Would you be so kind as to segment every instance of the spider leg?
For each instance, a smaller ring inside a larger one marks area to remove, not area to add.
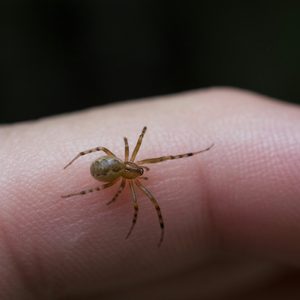
[[[146,187],[141,184],[139,180],[138,181],[136,178],[135,183],[140,190],[145,193],[145,194],[151,201],[155,207],[159,220],[161,231],[161,236],[159,241],[158,246],[160,246],[163,240],[164,236],[164,223],[160,208],[160,207],[157,201],[152,194]]]
[[[147,171],[150,171],[150,168],[145,166],[139,166],[141,167]]]
[[[128,140],[125,136],[124,138],[125,148],[125,156],[124,161],[127,162],[129,158],[129,149]]]
[[[129,183],[132,195],[132,200],[134,211],[134,215],[132,220],[132,224],[126,237],[126,240],[129,237],[132,232],[133,229],[136,223],[138,215],[138,211],[139,207],[138,206],[137,199],[133,183],[132,181],[129,181]]]
[[[118,190],[112,199],[111,201],[110,199],[110,201],[106,203],[106,205],[110,205],[111,203],[115,202],[119,195],[121,194],[125,187],[126,183],[126,179],[123,178],[120,185]]]
[[[85,151],[80,152],[80,153],[73,158],[64,168],[65,169],[69,166],[76,160],[80,157],[85,155],[88,154],[93,153],[91,152],[101,151],[105,152],[108,155],[116,157],[115,156],[109,149],[108,149],[104,147],[97,147],[95,148],[89,149]]]
[[[139,137],[136,145],[133,152],[132,153],[130,161],[133,162],[134,162],[134,161],[139,150],[142,143],[143,138],[145,133],[147,129],[146,125],[145,127],[143,127],[142,131]]]
[[[177,159],[192,156],[200,153],[205,152],[211,149],[214,145],[215,144],[211,144],[208,148],[195,152],[186,153],[184,154],[165,156],[154,158],[145,159],[137,162],[138,165],[143,164],[149,164],[163,162],[163,161]]]
[[[148,180],[148,177],[146,177],[142,176],[144,177],[139,177],[139,179]]]
[[[115,181],[104,184],[102,186],[98,187],[85,190],[83,190],[79,192],[66,195],[63,195],[60,197],[64,198],[68,198],[73,196],[84,195],[88,193],[91,193],[95,191],[99,191],[107,188],[110,187],[118,181],[116,179]]]

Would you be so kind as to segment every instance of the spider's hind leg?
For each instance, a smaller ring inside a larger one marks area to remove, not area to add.
[[[80,191],[80,192],[64,195],[60,196],[63,198],[67,198],[75,196],[84,195],[88,193],[91,193],[95,191],[99,191],[107,188],[112,186],[112,185],[116,183],[116,179],[115,181],[104,184],[102,186],[94,188],[92,188]]]
[[[123,178],[120,185],[118,190],[112,199],[111,201],[110,199],[110,201],[106,203],[106,205],[110,205],[112,203],[116,201],[119,196],[123,191],[125,187],[126,183],[126,179]]]
[[[80,157],[91,153],[93,152],[102,151],[108,155],[111,156],[115,157],[115,154],[114,154],[108,149],[104,147],[97,147],[95,148],[89,149],[81,152],[76,155],[64,168],[65,170],[68,167],[76,160]]]

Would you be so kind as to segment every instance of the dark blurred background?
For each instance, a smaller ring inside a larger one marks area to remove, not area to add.
[[[89,1],[63,0],[52,1],[30,0],[23,1],[14,0],[0,2],[1,39],[0,66],[1,74],[0,122],[15,122],[122,100],[176,92],[191,89],[217,85],[229,85],[248,89],[296,103],[300,102],[299,70],[300,66],[300,1],[188,1],[166,0]]]

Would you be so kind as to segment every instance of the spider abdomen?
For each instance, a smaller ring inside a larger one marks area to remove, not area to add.
[[[99,158],[93,162],[90,168],[91,175],[96,179],[100,181],[109,182],[110,182],[116,179],[121,176],[125,167],[124,163],[119,159],[115,157],[109,156],[104,156]]]

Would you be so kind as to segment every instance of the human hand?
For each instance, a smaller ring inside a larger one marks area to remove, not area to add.
[[[237,296],[241,299],[256,299],[260,296],[276,299],[299,297],[300,225],[300,109],[294,105],[281,103],[253,93],[230,89],[212,89],[104,107],[0,128],[1,188],[0,233],[0,299],[159,299],[221,299]],[[165,239],[161,247],[157,247],[160,231],[155,210],[148,199],[138,193],[140,209],[137,224],[130,238],[125,240],[132,218],[132,206],[128,189],[113,205],[105,206],[117,187],[77,197],[62,199],[60,195],[99,185],[89,174],[90,163],[102,154],[98,153],[83,157],[66,170],[62,170],[63,166],[80,151],[97,146],[105,146],[122,157],[124,152],[123,136],[128,136],[131,150],[144,124],[149,127],[138,155],[138,159],[200,150],[214,143],[214,148],[204,154],[151,166],[146,185],[156,197],[161,207],[165,222]]]

